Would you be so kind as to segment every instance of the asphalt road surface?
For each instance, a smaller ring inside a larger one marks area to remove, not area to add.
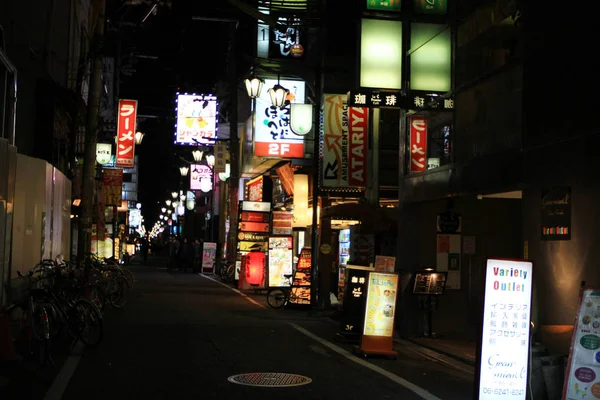
[[[96,348],[74,353],[65,363],[44,400],[139,399],[387,399],[463,400],[472,398],[472,371],[425,355],[416,346],[403,343],[394,346],[399,353],[397,360],[373,357],[366,358],[352,355],[352,345],[336,342],[337,322],[326,316],[314,316],[303,310],[274,310],[267,308],[265,296],[245,296],[221,283],[217,277],[212,279],[195,274],[167,273],[163,267],[152,266],[132,266],[137,280],[127,305],[121,310],[113,310],[106,315],[103,342]],[[256,384],[296,384],[282,387],[252,386],[232,383],[228,378],[236,375],[260,373],[240,378],[242,382]],[[283,376],[278,373],[300,375],[301,377]],[[309,383],[302,384],[302,377],[309,378]]]

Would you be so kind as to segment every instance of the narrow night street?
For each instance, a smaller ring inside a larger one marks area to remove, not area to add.
[[[397,360],[370,358],[366,360],[351,355],[352,346],[333,342],[338,324],[328,316],[309,316],[306,311],[267,309],[264,297],[245,296],[219,282],[196,274],[170,274],[154,259],[148,267],[132,266],[137,280],[126,308],[106,313],[104,339],[96,349],[85,351],[82,357],[69,357],[45,399],[61,398],[65,400],[86,399],[235,399],[289,398],[298,399],[394,398],[411,399],[471,399],[472,376],[467,372],[424,357],[409,346],[396,346],[400,353]],[[296,374],[313,379],[308,385],[283,388],[252,387],[229,383],[228,376],[255,372],[270,372]]]

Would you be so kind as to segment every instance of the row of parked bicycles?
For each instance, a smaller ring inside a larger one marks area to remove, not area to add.
[[[123,308],[127,302],[130,290],[134,284],[134,276],[132,272],[114,263],[89,253],[81,266],[64,261],[60,256],[53,260],[45,260],[26,273],[17,270],[18,278],[11,286],[11,304],[4,310],[10,322],[15,349],[19,355],[40,366],[53,365],[51,347],[53,341],[62,338],[69,338],[72,344],[79,341],[88,346],[95,346],[100,343],[103,337],[103,314],[107,308]],[[88,274],[84,270],[84,264],[88,269]]]

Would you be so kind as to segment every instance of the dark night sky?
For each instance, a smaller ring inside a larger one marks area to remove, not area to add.
[[[187,1],[175,0],[172,8],[159,8],[157,14],[149,16],[145,23],[139,25],[150,7],[145,5],[137,6],[125,6],[115,9],[108,8],[107,15],[114,25],[116,19],[137,25],[120,28],[122,44],[122,60],[126,65],[130,54],[137,54],[142,57],[134,57],[134,71],[130,76],[121,74],[120,97],[138,99],[138,115],[151,115],[157,118],[139,119],[138,130],[146,133],[143,143],[136,150],[140,162],[139,181],[139,200],[143,205],[147,228],[151,227],[158,215],[160,206],[156,202],[164,202],[171,190],[178,188],[180,177],[178,168],[180,164],[176,156],[173,141],[175,117],[175,94],[179,89],[183,92],[212,93],[217,82],[226,76],[227,24],[203,21],[193,21],[192,16],[236,18],[246,18],[228,7],[226,2]],[[220,5],[215,7],[211,3]]]

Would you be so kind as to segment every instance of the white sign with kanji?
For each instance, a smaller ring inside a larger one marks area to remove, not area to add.
[[[281,108],[272,106],[270,97],[268,90],[278,83],[289,91],[288,100],[291,103],[305,104],[305,82],[297,80],[280,80],[266,79],[263,89],[260,95],[256,100],[256,107],[254,115],[255,120],[254,143],[254,155],[259,157],[278,158],[304,158],[304,137],[296,134],[291,130],[290,123],[290,105]]]
[[[131,100],[119,99],[117,133],[116,156],[116,166],[119,167],[130,168],[134,167],[135,143],[135,136],[137,109],[137,100]]]

